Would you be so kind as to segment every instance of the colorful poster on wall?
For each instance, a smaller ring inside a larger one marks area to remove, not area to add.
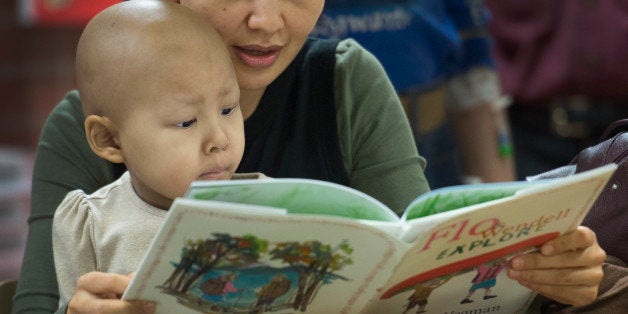
[[[19,0],[20,9],[19,7],[20,20],[24,25],[31,26],[81,26],[86,24],[92,17],[105,8],[121,1],[122,0]]]

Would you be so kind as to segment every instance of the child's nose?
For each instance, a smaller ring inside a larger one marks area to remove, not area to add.
[[[208,154],[217,152],[223,151],[228,147],[229,143],[228,137],[226,133],[221,127],[213,127],[209,129],[205,139],[204,148],[204,152]]]

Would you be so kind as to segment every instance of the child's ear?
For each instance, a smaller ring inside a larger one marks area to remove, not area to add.
[[[111,121],[106,117],[95,115],[91,115],[86,117],[84,125],[88,142],[92,151],[100,157],[114,163],[122,163],[124,160],[121,150],[117,142],[117,135],[115,127]]]

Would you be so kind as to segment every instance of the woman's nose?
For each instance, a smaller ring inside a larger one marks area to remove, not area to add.
[[[248,17],[247,24],[250,29],[262,31],[269,34],[275,33],[284,27],[283,13],[277,0],[260,0],[258,1],[253,1],[253,6],[252,11]]]

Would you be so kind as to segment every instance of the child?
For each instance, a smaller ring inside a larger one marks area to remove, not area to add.
[[[95,154],[108,161],[125,164],[128,171],[116,181],[89,195],[80,190],[69,192],[55,213],[53,227],[53,249],[60,294],[60,304],[65,304],[75,293],[77,280],[80,275],[93,271],[127,274],[135,271],[174,198],[183,195],[192,181],[230,179],[239,165],[244,149],[243,119],[239,107],[239,90],[233,67],[221,38],[207,21],[188,8],[169,1],[130,1],[117,4],[103,11],[91,20],[84,30],[77,48],[76,77],[86,119],[84,125],[89,145]]]

